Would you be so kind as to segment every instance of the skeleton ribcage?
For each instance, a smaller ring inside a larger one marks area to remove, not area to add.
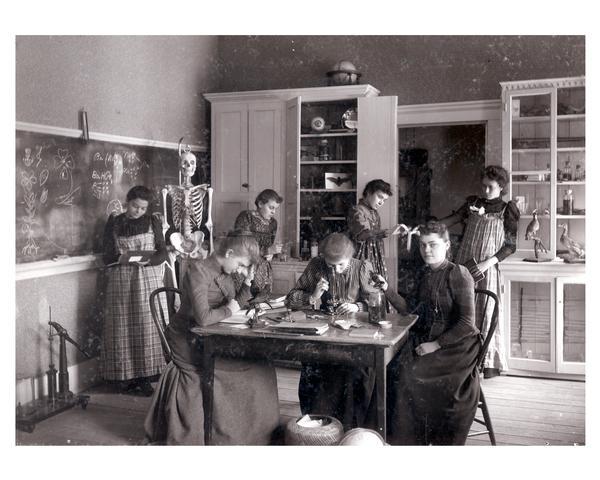
[[[194,186],[189,188],[189,205],[185,205],[185,187],[169,186],[168,190],[172,200],[172,216],[175,227],[182,232],[182,221],[184,217],[184,213],[187,211],[191,229],[195,230],[199,229],[202,223],[203,205],[207,189],[200,186]]]

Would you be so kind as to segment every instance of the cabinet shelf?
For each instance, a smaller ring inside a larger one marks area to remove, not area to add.
[[[301,134],[300,137],[303,138],[316,138],[339,137],[355,137],[357,136],[357,132],[353,132],[347,131],[349,132],[329,133],[323,133],[305,134]]]
[[[357,160],[328,160],[326,161],[302,161],[301,160],[300,165],[319,165],[324,166],[334,164],[357,164]]]
[[[565,185],[574,186],[581,186],[585,185],[586,182],[584,181],[558,181],[557,184],[557,186]]]
[[[542,116],[530,116],[512,117],[513,123],[533,123],[548,122],[551,120],[551,116],[547,115]],[[564,114],[562,115],[557,115],[557,120],[562,121],[585,120],[585,114]]]
[[[333,193],[355,192],[358,190],[354,189],[305,189],[301,188],[300,187],[299,192],[304,193],[302,192],[311,193],[324,193],[322,192]]]
[[[347,217],[339,216],[324,216],[319,218],[321,219],[319,220],[326,221],[345,221]],[[308,221],[312,220],[312,217],[306,216],[301,216],[300,219],[302,221]]]
[[[567,219],[567,220],[571,219],[575,220],[576,219],[584,219],[587,217],[584,215],[569,215],[557,214],[556,217],[556,219]]]
[[[585,152],[586,148],[584,147],[560,147],[556,149],[558,153],[568,153],[581,152]]]

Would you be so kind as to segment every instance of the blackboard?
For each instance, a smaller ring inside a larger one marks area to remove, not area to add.
[[[78,138],[16,130],[16,262],[20,263],[51,259],[61,255],[76,256],[101,252],[102,235],[105,223],[111,211],[121,212],[126,200],[127,191],[134,185],[145,185],[154,191],[155,197],[150,210],[162,212],[160,191],[165,184],[178,184],[178,156],[177,149],[132,145],[92,140],[85,142]],[[210,177],[208,158],[195,152],[198,158],[198,166],[194,183],[205,183]]]

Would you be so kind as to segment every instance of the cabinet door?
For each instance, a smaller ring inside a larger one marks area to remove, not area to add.
[[[535,278],[531,276],[527,278],[506,278],[505,307],[506,342],[507,359],[509,368],[545,372],[555,372],[555,342],[554,313],[555,297],[553,287],[553,279]]]
[[[557,373],[585,374],[585,280],[581,278],[557,278],[557,287]]]
[[[249,176],[247,192],[250,205],[254,204],[255,197],[264,189],[273,189],[281,195],[281,172],[283,164],[282,137],[282,102],[257,102],[248,104],[248,154]],[[277,213],[276,219],[281,226],[281,208]]]
[[[299,174],[298,167],[300,159],[300,123],[301,101],[298,96],[286,102],[286,111],[285,136],[286,140],[285,163],[285,179],[284,210],[283,214],[285,229],[285,237],[283,241],[288,242],[294,246],[293,251],[299,252],[299,244],[298,219],[300,214],[298,201],[299,179]]]
[[[231,229],[238,213],[249,208],[249,172],[248,149],[248,106],[244,103],[222,103],[212,105],[212,167],[212,186],[214,190],[213,203],[213,218],[215,235],[217,236]]]
[[[365,186],[370,180],[381,178],[390,184],[394,197],[390,198],[379,210],[383,228],[389,228],[398,222],[397,213],[398,197],[397,180],[398,176],[397,139],[398,134],[397,125],[397,96],[371,97],[358,99],[358,134],[357,195],[359,199]],[[398,236],[385,238],[385,253],[390,285],[396,285],[397,279],[397,252]]]

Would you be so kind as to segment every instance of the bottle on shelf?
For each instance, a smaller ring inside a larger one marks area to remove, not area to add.
[[[317,257],[318,255],[318,244],[317,240],[313,238],[311,242],[310,251],[310,257],[313,258]]]
[[[564,166],[564,168],[562,174],[562,180],[565,181],[571,181],[572,179],[572,171],[571,167],[570,160],[566,160]]]
[[[303,242],[300,254],[301,258],[301,260],[306,261],[310,259],[310,250],[308,240],[303,240]]]
[[[563,215],[573,215],[573,199],[572,190],[568,189],[565,193],[563,197]]]
[[[576,181],[581,181],[583,180],[583,176],[581,166],[580,164],[576,164],[574,174],[573,180]]]
[[[544,174],[544,181],[550,181],[551,177],[550,170],[550,164],[547,164],[546,168],[547,172],[547,173]]]
[[[318,151],[318,157],[319,161],[329,161],[330,159],[329,146],[328,141],[327,139],[323,139],[319,142]]]

